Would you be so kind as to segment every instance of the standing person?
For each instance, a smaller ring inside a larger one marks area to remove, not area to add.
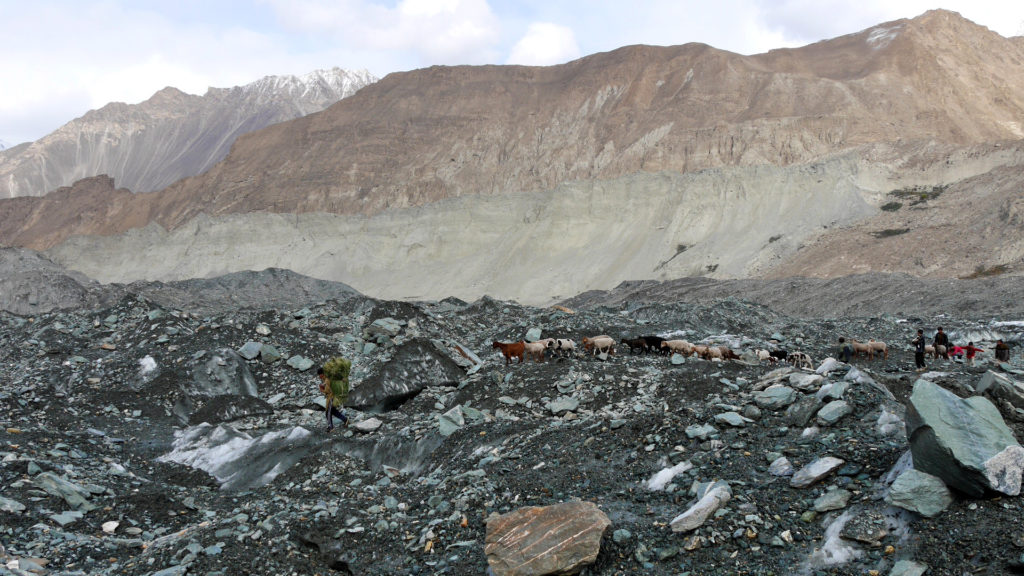
[[[962,349],[965,351],[967,363],[972,366],[974,365],[974,360],[976,353],[984,351],[983,349],[974,346],[974,342],[969,342],[967,346]]]
[[[839,359],[845,363],[849,363],[853,355],[853,349],[851,345],[845,341],[845,337],[839,337],[838,341],[839,343]]]
[[[923,329],[919,329],[917,332],[917,336],[911,343],[915,348],[915,357],[916,371],[920,372],[924,371],[925,367],[924,357],[925,355],[926,340],[924,334]]]
[[[948,360],[949,341],[948,336],[943,330],[943,327],[939,326],[933,340],[933,346],[935,346],[936,358],[941,353],[944,358]],[[940,350],[939,346],[943,347]]]
[[[1008,363],[1010,359],[1009,350],[1009,346],[1000,339],[999,339],[995,347],[995,359],[999,362],[1003,362]]]
[[[351,361],[341,357],[334,357],[327,361],[323,367],[317,369],[317,375],[320,379],[319,388],[324,395],[326,400],[325,405],[327,425],[327,432],[334,430],[333,416],[341,418],[343,427],[348,425],[348,419],[342,408],[347,398],[349,391],[349,375],[351,368]]]

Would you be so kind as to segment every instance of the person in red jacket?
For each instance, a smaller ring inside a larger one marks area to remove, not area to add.
[[[967,346],[963,348],[965,352],[967,363],[972,366],[974,365],[974,360],[976,353],[984,351],[983,349],[974,346],[974,342],[969,342]]]
[[[952,344],[949,352],[949,356],[959,362],[963,360],[965,352],[964,348],[958,345]]]

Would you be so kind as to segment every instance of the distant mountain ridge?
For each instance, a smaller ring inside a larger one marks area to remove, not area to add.
[[[62,186],[69,186],[79,179],[105,174],[113,177],[117,184],[135,192],[149,192],[163,188],[181,179],[203,173],[226,156],[237,137],[245,133],[321,110],[376,80],[369,72],[335,69],[315,71],[301,76],[268,76],[244,86],[228,88],[211,88],[202,96],[193,96],[171,87],[158,91],[149,99],[137,105],[113,103],[89,112],[37,141],[0,152],[0,198],[23,196],[41,196]]]
[[[699,44],[667,47],[631,46],[551,67],[495,66],[436,67],[392,74],[324,110],[241,136],[227,157],[208,171],[151,194],[135,195],[93,178],[43,198],[10,199],[0,213],[0,242],[47,251],[52,259],[103,281],[176,280],[273,266],[348,284],[367,295],[390,298],[497,297],[539,304],[632,280],[662,280],[705,275],[718,279],[893,272],[932,277],[1024,272],[1024,243],[1005,239],[1024,238],[1024,139],[1024,42],[1005,38],[952,12],[939,10],[803,47],[745,57]],[[962,221],[972,233],[957,232]]]

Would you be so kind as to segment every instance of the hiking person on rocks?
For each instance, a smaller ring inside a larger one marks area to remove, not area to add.
[[[984,351],[983,349],[974,346],[974,342],[969,342],[967,346],[963,348],[966,356],[967,364],[973,366],[976,353]]]
[[[1010,359],[1009,346],[1000,339],[999,339],[995,347],[995,357],[996,361],[1001,362],[1008,363]]]
[[[351,368],[351,361],[341,357],[335,357],[328,360],[323,367],[317,369],[317,375],[320,379],[319,388],[326,398],[325,404],[327,425],[327,432],[334,430],[333,417],[337,415],[342,421],[342,425],[347,427],[348,419],[342,408],[347,398],[349,391],[349,375]]]
[[[948,336],[943,330],[943,327],[939,326],[933,340],[933,346],[935,346],[936,354],[936,358],[939,353],[939,346],[942,346],[942,354],[944,358],[948,360],[949,341]]]
[[[916,338],[910,343],[914,346],[915,352],[915,357],[916,371],[920,372],[924,371],[925,367],[924,359],[925,355],[926,339],[924,335],[923,329],[918,329]]]
[[[838,359],[845,363],[849,364],[851,359],[853,355],[853,349],[852,345],[846,342],[844,337],[839,337],[838,341],[839,343],[839,350]]]

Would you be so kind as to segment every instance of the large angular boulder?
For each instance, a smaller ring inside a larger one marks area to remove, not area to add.
[[[428,386],[456,386],[464,375],[464,371],[446,354],[439,351],[428,339],[415,339],[398,345],[391,360],[382,365],[353,387],[348,398],[347,405],[374,412],[391,410],[417,394]]]
[[[205,396],[209,397],[230,394],[239,395],[258,396],[258,390],[256,382],[244,359],[233,350],[228,348],[224,348],[207,353],[192,361],[189,366],[192,377],[192,381],[186,388],[185,392],[190,396]]]
[[[606,514],[591,502],[569,502],[543,507],[527,507],[502,515],[492,515],[486,521],[485,552],[490,569],[497,576],[538,576],[550,574],[573,574],[595,561],[600,550],[601,537],[611,523]]]
[[[931,382],[920,378],[914,385],[907,411],[907,432],[916,469],[937,476],[949,486],[973,497],[982,497],[988,489],[1014,496],[1019,494],[1024,466],[1024,450],[1000,416],[998,409],[987,399],[979,396],[963,399]]]
[[[975,395],[985,395],[990,396],[996,400],[1009,402],[1015,408],[1024,409],[1024,384],[1015,381],[1007,376],[989,370],[982,377],[975,389]]]
[[[272,407],[258,399],[258,389],[255,379],[246,362],[240,354],[228,347],[194,356],[187,366],[192,378],[179,385],[181,392],[175,400],[172,412],[181,426],[201,422],[222,422],[257,414],[272,414]]]

